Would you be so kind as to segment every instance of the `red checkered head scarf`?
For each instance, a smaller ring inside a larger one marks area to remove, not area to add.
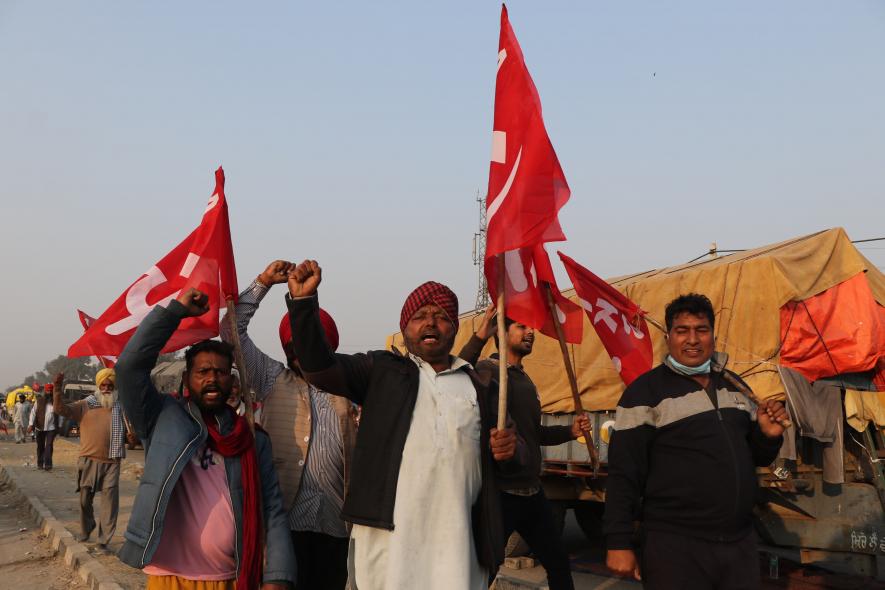
[[[339,335],[336,324],[332,317],[324,309],[319,309],[320,320],[325,333],[326,339],[333,352],[337,350],[339,343]],[[288,343],[292,341],[292,333],[289,313],[287,312],[283,317],[280,323],[279,330],[279,334],[282,345],[284,349]]]
[[[429,304],[434,304],[438,306],[446,313],[456,330],[458,326],[457,320],[458,316],[458,299],[454,292],[446,286],[436,282],[428,281],[416,288],[407,298],[401,311],[400,326],[402,333],[413,315],[422,307]]]

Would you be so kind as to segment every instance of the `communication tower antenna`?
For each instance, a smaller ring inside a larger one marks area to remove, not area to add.
[[[476,195],[479,211],[479,228],[478,232],[474,234],[473,245],[473,261],[478,271],[478,288],[476,300],[476,309],[484,309],[489,305],[490,301],[484,269],[484,263],[486,247],[487,216],[486,207],[486,198],[478,189]]]

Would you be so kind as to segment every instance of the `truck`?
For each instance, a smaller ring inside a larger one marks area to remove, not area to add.
[[[722,254],[711,248],[707,256],[689,263],[610,279],[609,283],[641,307],[649,317],[662,323],[665,304],[684,292],[707,294],[715,307],[717,350],[729,354],[728,368],[743,377],[759,398],[787,400],[787,391],[778,368],[785,367],[841,385],[843,401],[849,394],[872,406],[882,405],[880,423],[872,420],[859,430],[846,424],[841,431],[844,454],[844,483],[832,484],[823,481],[822,442],[798,437],[796,458],[757,470],[760,494],[754,521],[764,550],[775,563],[781,558],[830,570],[885,579],[885,400],[877,398],[885,389],[885,275],[863,256],[840,227],[756,248]],[[606,491],[608,443],[615,424],[616,406],[625,386],[594,330],[607,328],[604,316],[585,316],[583,343],[567,347],[575,371],[582,405],[592,421],[593,442],[601,462],[596,472],[590,467],[588,451],[581,441],[541,449],[544,460],[542,486],[556,508],[561,527],[567,510],[573,510],[578,524],[592,542],[601,542],[600,528]],[[542,405],[542,425],[572,424],[575,410],[558,341],[539,335],[531,355],[524,358],[524,368],[537,385]],[[453,350],[457,352],[473,334],[484,310],[472,310],[459,316],[460,325]],[[656,360],[667,354],[662,331],[650,330]],[[388,337],[388,348],[404,349],[401,333]],[[512,538],[508,549],[520,551],[520,540]],[[495,350],[493,341],[488,342],[483,358]],[[562,294],[579,303],[573,289]],[[833,419],[845,424],[845,413]]]

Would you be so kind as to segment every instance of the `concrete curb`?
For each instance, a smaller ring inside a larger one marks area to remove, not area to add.
[[[14,474],[3,465],[0,465],[0,482],[9,484],[17,496],[26,500],[29,504],[31,515],[36,521],[42,532],[48,539],[53,550],[62,556],[65,564],[73,569],[80,579],[93,590],[125,590],[114,579],[110,573],[94,556],[90,554],[86,545],[75,540],[73,536],[59,520],[55,518],[47,506],[39,499],[35,497],[28,497],[21,492],[21,487]]]

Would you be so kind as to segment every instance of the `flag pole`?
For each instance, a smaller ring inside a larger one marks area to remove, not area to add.
[[[563,330],[557,314],[553,297],[551,285],[545,281],[544,284],[548,306],[560,346],[561,351],[572,394],[576,416],[584,415],[584,411],[580,397],[575,374],[571,361],[569,357]],[[587,429],[581,429],[589,455],[595,478],[599,467],[599,458],[593,442],[592,434]]]
[[[507,403],[507,361],[506,352],[505,297],[505,281],[504,254],[498,254],[496,258],[497,280],[497,328],[499,356],[499,381],[497,427],[499,431],[504,430],[506,425]]]
[[[238,331],[237,327],[235,307],[233,300],[229,297],[226,301],[227,313],[227,319],[230,323],[230,329],[232,342],[234,349],[234,357],[239,370],[240,382],[240,395],[246,406],[245,417],[250,428],[254,433],[254,414],[252,393],[247,380],[247,372]]]

